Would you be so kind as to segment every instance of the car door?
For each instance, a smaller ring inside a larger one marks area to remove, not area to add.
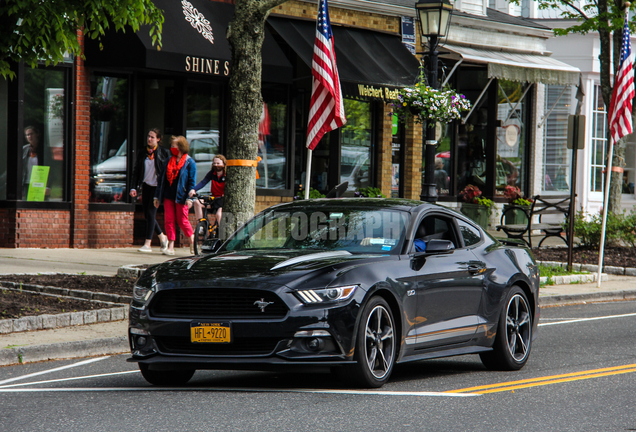
[[[416,344],[418,349],[461,343],[468,341],[473,338],[482,320],[479,315],[485,268],[483,264],[476,260],[475,255],[465,246],[454,217],[444,214],[428,214],[423,219],[426,229],[426,240],[439,239],[451,241],[455,248],[441,253],[425,253],[413,254],[411,260],[412,266],[418,270],[417,293],[417,313],[420,323],[416,331]]]

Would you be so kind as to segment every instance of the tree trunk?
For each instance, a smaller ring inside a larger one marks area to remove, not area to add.
[[[232,59],[229,80],[230,95],[227,152],[227,159],[250,160],[255,161],[257,157],[258,135],[258,125],[263,105],[261,90],[262,58],[261,51],[264,38],[264,26],[268,12],[261,13],[256,0],[237,0],[234,19],[229,26],[227,36],[232,49]],[[228,166],[224,203],[224,232],[228,235],[254,215],[255,204],[255,182],[256,168],[249,166]]]

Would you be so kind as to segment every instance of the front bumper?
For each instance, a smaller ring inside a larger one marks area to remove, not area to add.
[[[343,304],[337,304],[327,307],[305,305],[289,293],[279,292],[279,297],[283,298],[289,310],[285,317],[274,319],[235,319],[224,317],[188,317],[170,318],[153,316],[149,309],[130,308],[129,321],[129,340],[132,356],[128,361],[149,364],[154,368],[182,366],[199,369],[240,369],[263,370],[286,365],[339,365],[353,361],[353,339],[357,317],[364,294],[360,289],[354,297]],[[191,322],[222,322],[231,322],[232,343],[191,343]]]

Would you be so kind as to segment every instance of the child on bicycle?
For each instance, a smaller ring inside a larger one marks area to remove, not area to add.
[[[205,176],[202,181],[197,184],[193,189],[189,191],[189,196],[193,197],[196,193],[210,182],[212,182],[211,187],[211,195],[215,198],[209,207],[209,211],[215,214],[216,218],[216,223],[219,224],[221,220],[222,214],[223,200],[226,177],[226,158],[220,154],[214,156],[211,169]],[[196,221],[199,221],[203,216],[203,206],[199,200],[194,200],[194,205]]]

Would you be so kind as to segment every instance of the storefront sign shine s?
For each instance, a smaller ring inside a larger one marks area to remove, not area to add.
[[[199,57],[185,56],[185,72],[193,72],[207,74],[229,76],[229,61],[224,61],[213,59]]]

